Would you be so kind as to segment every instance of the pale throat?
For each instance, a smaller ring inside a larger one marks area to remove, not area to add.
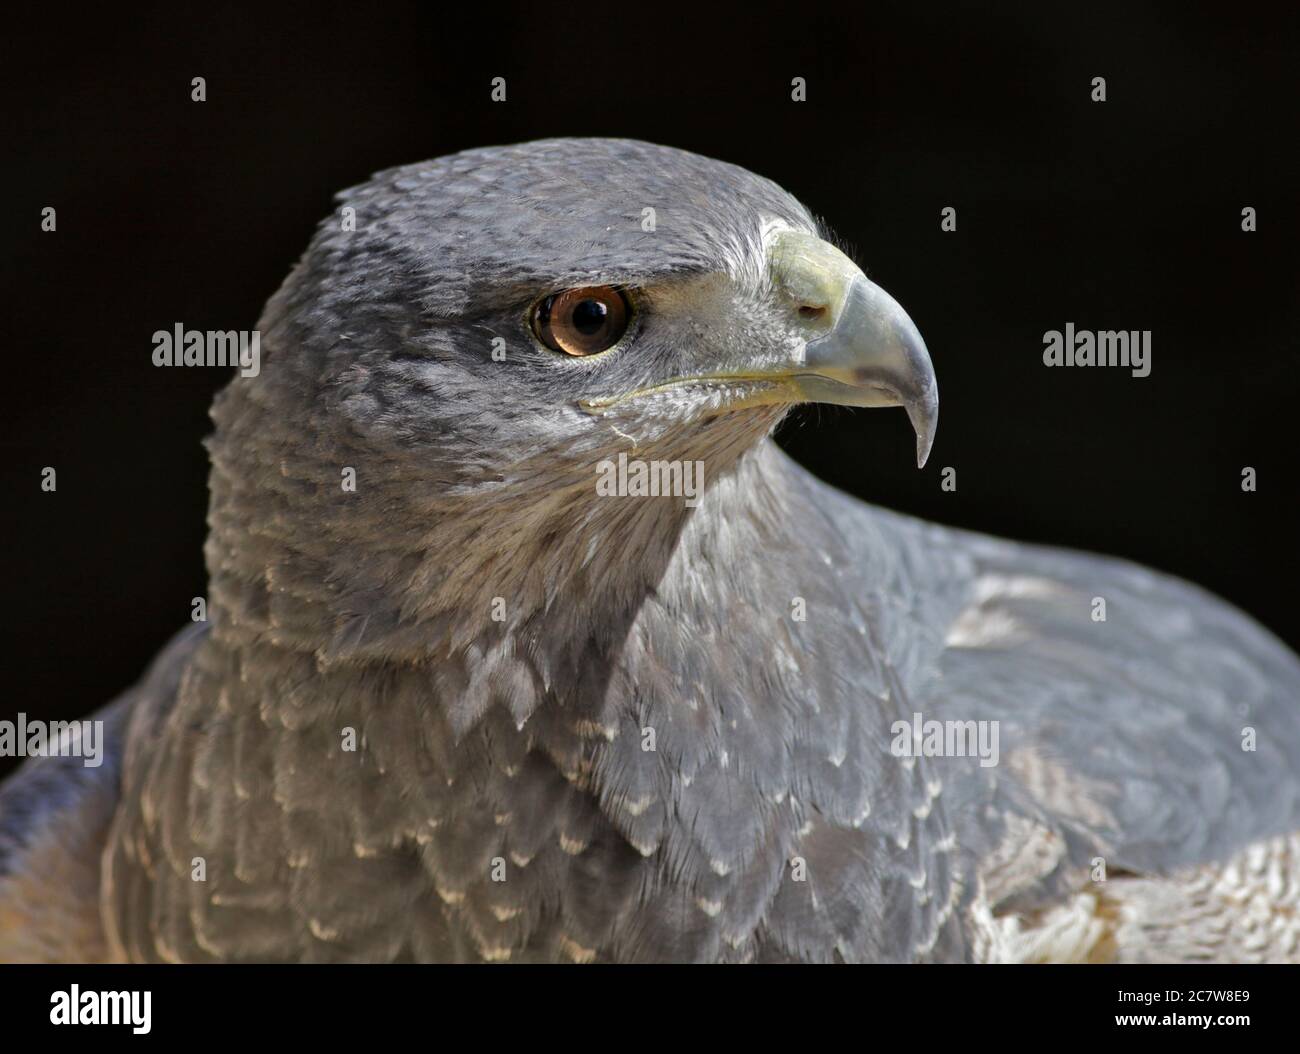
[[[789,528],[783,509],[783,463],[764,433],[777,413],[712,424],[707,437],[678,435],[664,445],[611,444],[597,456],[556,456],[536,475],[513,465],[495,487],[438,486],[406,466],[367,463],[364,451],[305,455],[302,447],[279,459],[268,487],[266,421],[252,443],[243,418],[220,430],[212,442],[210,533],[207,549],[212,617],[225,641],[266,644],[315,653],[324,661],[432,661],[512,636],[524,647],[544,639],[550,649],[582,648],[589,634],[633,620],[648,596],[689,586],[703,570],[752,557],[746,546],[769,544]],[[661,474],[659,493],[645,493],[631,477],[629,463],[698,462],[678,474]],[[350,492],[339,485],[339,460],[357,465],[357,490]]]

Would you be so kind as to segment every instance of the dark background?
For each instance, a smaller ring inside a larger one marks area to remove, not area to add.
[[[826,218],[873,277],[899,298],[925,334],[941,384],[941,424],[929,467],[915,471],[912,435],[901,412],[802,409],[780,435],[784,446],[820,476],[871,501],[981,531],[1119,554],[1203,583],[1300,646],[1300,602],[1296,597],[1297,195],[1298,22],[1266,8],[1202,16],[1176,4],[1115,9],[989,6],[750,4],[725,13],[653,6],[512,7],[502,4],[337,7],[321,2],[283,13],[147,3],[91,21],[49,8],[9,13],[0,66],[7,147],[3,170],[4,421],[0,436],[4,535],[0,555],[7,690],[0,717],[84,715],[130,684],[204,591],[207,406],[225,371],[152,367],[155,328],[250,329],[338,191],[383,168],[472,147],[560,134],[630,136],[692,149],[769,175]],[[1070,321],[1082,329],[1152,329],[1153,374],[1140,380],[1119,369],[1046,369],[1041,335]],[[940,208],[958,208],[958,232],[940,233]],[[489,81],[507,77],[508,102],[489,102]],[[58,208],[57,233],[39,231],[43,206]],[[1108,102],[1090,102],[1091,77],[1107,78]],[[790,101],[791,77],[807,78],[808,102]],[[57,493],[39,490],[44,465],[58,469]],[[940,492],[942,467],[957,468],[957,493]],[[1240,489],[1244,465],[1259,470],[1258,493]],[[1244,205],[1258,209],[1258,232],[1240,231]],[[208,101],[190,101],[192,77],[207,78]]]

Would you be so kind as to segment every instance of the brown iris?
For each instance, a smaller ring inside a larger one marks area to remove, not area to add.
[[[539,340],[553,350],[578,357],[596,354],[614,346],[626,331],[630,312],[627,300],[622,291],[610,286],[576,288],[546,297],[533,308],[532,326]]]

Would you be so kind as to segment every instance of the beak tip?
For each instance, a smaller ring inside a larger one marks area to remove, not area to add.
[[[923,398],[906,404],[906,409],[916,435],[917,467],[923,469],[929,457],[937,430],[938,404],[937,391],[932,387]]]
[[[924,468],[929,456],[933,441],[933,435],[917,435],[917,469],[923,469]]]

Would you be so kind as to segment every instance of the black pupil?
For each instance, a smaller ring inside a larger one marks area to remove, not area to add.
[[[571,324],[577,332],[585,336],[593,336],[599,334],[604,328],[608,312],[607,306],[600,301],[593,299],[585,299],[574,307],[571,320]]]

